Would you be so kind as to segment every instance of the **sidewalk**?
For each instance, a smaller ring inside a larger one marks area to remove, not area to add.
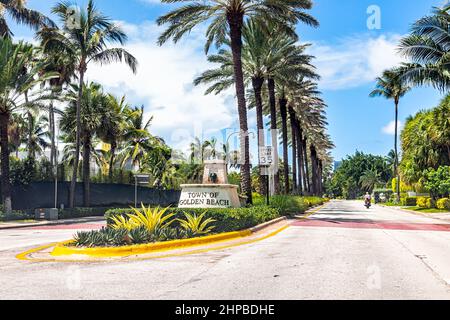
[[[402,211],[411,214],[417,215],[434,219],[443,221],[448,222],[450,223],[450,212],[448,213],[423,213],[411,210],[404,209],[403,207],[397,206],[385,206],[381,204],[376,204],[385,208],[389,208],[398,211]]]
[[[0,230],[9,229],[13,229],[33,227],[39,226],[54,225],[66,225],[83,223],[94,222],[100,222],[106,220],[101,216],[96,216],[92,217],[87,217],[67,219],[55,220],[54,221],[42,220],[31,222],[12,221],[6,222],[0,222]]]

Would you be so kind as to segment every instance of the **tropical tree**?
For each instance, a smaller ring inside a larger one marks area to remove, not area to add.
[[[125,126],[122,140],[124,143],[119,154],[121,167],[122,169],[128,161],[139,170],[141,169],[141,165],[147,153],[152,151],[153,148],[158,147],[162,140],[163,139],[151,135],[149,131],[153,117],[150,117],[146,122],[145,117],[144,107],[127,109],[125,109]]]
[[[233,70],[237,100],[243,155],[243,163],[241,167],[241,176],[242,190],[251,204],[252,198],[250,170],[249,142],[244,78],[242,60],[242,29],[246,20],[252,18],[261,21],[272,21],[286,32],[291,34],[295,33],[293,25],[299,21],[316,26],[319,22],[303,11],[312,8],[312,2],[308,0],[266,0],[262,1],[232,0],[209,0],[205,1],[192,1],[160,17],[157,21],[159,25],[168,24],[168,28],[163,32],[159,39],[161,45],[171,38],[176,42],[196,26],[207,21],[210,23],[206,33],[206,39],[205,52],[208,53],[210,47],[214,42],[218,48],[229,38],[233,61]],[[188,2],[184,0],[162,0],[163,3]]]
[[[407,183],[412,184],[419,185],[425,176],[425,170],[430,168],[437,169],[441,166],[446,166],[450,165],[450,97],[446,96],[441,102],[438,107],[428,110],[421,111],[407,119],[405,126],[401,134],[401,138],[403,154],[400,170],[402,177]]]
[[[83,164],[82,166],[84,191],[84,206],[89,208],[90,202],[90,171],[91,155],[93,148],[93,139],[98,131],[101,127],[102,122],[107,106],[101,85],[93,82],[88,85],[84,85],[81,103],[80,117],[81,123],[81,132]],[[75,142],[77,128],[76,124],[77,120],[77,100],[79,89],[76,85],[72,85],[68,95],[69,105],[61,118],[60,125],[63,132],[67,133],[70,141]]]
[[[400,69],[402,76],[402,80],[409,85],[431,85],[440,90],[446,92],[450,87],[450,68],[449,64],[450,40],[449,30],[450,26],[450,5],[447,4],[444,8],[434,8],[432,15],[426,16],[420,19],[412,26],[410,34],[401,40],[400,45],[400,53],[412,61],[403,65]]]
[[[58,77],[49,80],[49,81],[42,83],[42,86],[49,85],[53,95],[49,102],[48,122],[50,138],[50,162],[52,167],[58,163],[57,159],[56,140],[56,115],[62,113],[54,105],[55,101],[60,100],[56,97],[62,97],[65,89],[72,81],[75,77],[75,60],[73,56],[62,51],[53,50],[44,54],[42,58],[45,62],[42,72],[53,72],[58,74]]]
[[[40,31],[40,36],[45,51],[51,51],[56,50],[64,52],[70,55],[76,60],[75,64],[79,82],[78,87],[79,89],[77,101],[76,116],[76,148],[73,172],[70,188],[69,206],[74,208],[75,198],[75,189],[76,185],[78,168],[81,131],[81,120],[80,116],[82,95],[85,74],[88,68],[89,63],[93,62],[103,64],[124,61],[135,73],[137,68],[137,60],[123,48],[108,48],[108,44],[116,42],[122,45],[126,42],[127,36],[119,26],[101,13],[96,7],[93,0],[89,0],[87,6],[84,10],[80,10],[77,23],[74,25],[67,19],[73,19],[69,14],[71,5],[67,2],[61,2],[52,8],[52,12],[57,15],[64,25],[62,29],[54,28],[46,28]]]
[[[398,168],[399,164],[398,147],[398,109],[400,100],[411,88],[405,84],[401,78],[401,75],[399,69],[393,69],[384,71],[382,76],[377,78],[376,89],[371,92],[369,96],[374,97],[381,96],[394,101],[395,107],[395,140],[394,145],[395,159],[394,174],[397,178],[397,181],[400,181],[399,173]],[[401,200],[400,199],[400,183],[397,184],[397,201]]]
[[[379,172],[375,169],[368,169],[370,170],[366,170],[360,178],[359,182],[362,188],[367,191],[372,192],[375,187],[379,184],[381,183],[381,176]]]
[[[0,0],[0,37],[6,37],[11,38],[13,35],[12,31],[11,31],[6,18],[5,13],[17,23],[26,25],[36,30],[39,28],[46,26],[54,26],[54,23],[48,18],[44,15],[34,10],[32,10],[26,7],[26,0]]]
[[[109,181],[112,182],[114,165],[116,160],[116,153],[119,145],[122,141],[126,126],[126,113],[130,108],[125,100],[125,96],[118,100],[114,95],[108,94],[105,101],[107,107],[103,115],[98,133],[99,136],[102,140],[110,145],[109,155],[108,176]]]
[[[41,67],[38,63],[31,68],[26,69],[30,57],[26,56],[31,52],[27,48],[27,44],[20,42],[15,46],[9,38],[0,38],[0,136],[1,158],[1,174],[2,195],[4,208],[7,214],[11,213],[12,209],[11,198],[11,190],[9,178],[9,155],[8,130],[11,119],[11,115],[18,111],[23,110],[31,104],[38,104],[38,102],[46,97],[38,89],[28,97],[28,102],[25,102],[23,98],[24,93],[43,81],[55,76],[54,74],[40,74]]]
[[[28,157],[34,159],[36,158],[36,154],[41,156],[45,150],[45,149],[49,147],[48,139],[50,135],[48,129],[48,118],[45,116],[33,115],[27,120],[32,122],[29,123],[29,128],[30,132],[28,134],[27,143],[27,147]]]

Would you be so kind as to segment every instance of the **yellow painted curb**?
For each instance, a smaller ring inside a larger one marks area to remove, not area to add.
[[[157,255],[149,257],[128,257],[129,261],[138,261],[149,260],[173,257],[178,257],[220,250],[226,249],[259,242],[274,236],[287,229],[290,225],[286,225],[266,235],[259,238],[231,244],[227,244],[220,246],[210,248],[196,249],[184,252],[176,253],[169,253]],[[50,244],[31,249],[25,252],[21,253],[16,256],[17,259],[25,261],[40,262],[74,263],[97,263],[105,261],[103,260],[71,260],[67,259],[63,260],[58,260],[55,258],[30,258],[29,255],[49,248],[59,244],[57,243]]]
[[[117,247],[87,248],[78,248],[65,246],[69,242],[58,243],[50,254],[53,256],[84,255],[95,257],[115,257],[154,252],[163,251],[178,248],[194,246],[216,242],[224,241],[248,236],[252,234],[252,230],[243,230],[245,231],[231,232],[215,235],[189,239],[175,240],[148,244]]]

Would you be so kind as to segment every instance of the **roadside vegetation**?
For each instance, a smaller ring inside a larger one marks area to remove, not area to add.
[[[150,173],[149,187],[164,189],[179,189],[180,184],[200,182],[204,159],[230,158],[230,182],[240,185],[240,192],[251,205],[254,191],[265,195],[266,178],[258,166],[250,164],[247,114],[254,111],[258,119],[256,128],[278,130],[283,153],[280,159],[280,170],[275,175],[275,194],[323,196],[324,190],[323,182],[330,172],[332,160],[330,154],[333,144],[327,132],[326,105],[316,84],[319,79],[314,62],[314,57],[305,53],[311,44],[300,42],[296,26],[301,23],[315,28],[320,24],[309,12],[313,5],[313,1],[261,1],[254,4],[240,0],[209,0],[198,6],[195,1],[165,1],[161,2],[183,2],[183,6],[171,8],[156,21],[164,28],[158,42],[161,46],[172,39],[175,43],[195,27],[210,25],[205,37],[205,51],[213,69],[204,71],[197,79],[192,79],[195,85],[207,85],[206,94],[216,94],[228,88],[236,89],[239,126],[244,135],[242,151],[231,150],[229,145],[221,144],[214,137],[204,141],[197,138],[191,143],[191,154],[187,155],[173,149],[160,137],[151,133],[152,122],[159,120],[146,115],[144,106],[133,106],[121,92],[108,92],[98,83],[86,81],[85,74],[95,64],[122,63],[136,73],[138,69],[138,62],[131,53],[122,48],[127,41],[127,35],[113,18],[105,16],[94,0],[88,0],[79,12],[75,26],[68,13],[68,2],[55,2],[51,9],[51,18],[28,8],[25,1],[2,1],[5,17],[1,16],[0,37],[0,93],[1,188],[4,213],[13,219],[12,188],[18,186],[24,187],[35,182],[70,181],[69,209],[75,210],[75,182],[83,182],[83,207],[89,208],[92,204],[90,182],[128,184],[134,183],[133,173]],[[11,21],[28,26],[35,32],[36,42],[32,44],[14,39]],[[274,134],[268,142],[262,135],[258,137],[259,145],[271,145],[278,151],[279,142]],[[263,122],[264,116],[271,118],[268,126]],[[218,50],[209,52],[211,45]]]

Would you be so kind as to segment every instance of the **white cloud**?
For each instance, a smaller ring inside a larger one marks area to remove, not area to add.
[[[177,148],[183,148],[192,141],[193,137],[205,134],[205,138],[212,134],[218,135],[219,130],[232,126],[237,119],[235,100],[232,90],[220,95],[204,95],[206,87],[202,86],[194,87],[192,82],[194,78],[212,66],[207,61],[202,49],[204,42],[203,34],[201,29],[192,33],[188,38],[177,44],[168,43],[161,47],[155,43],[161,29],[149,21],[140,25],[134,25],[121,22],[130,39],[125,48],[138,59],[139,63],[138,73],[134,76],[127,66],[119,64],[101,66],[93,64],[89,66],[88,75],[88,80],[100,82],[107,91],[117,96],[126,95],[129,102],[136,105],[144,105],[148,117],[153,116],[152,132],[165,138],[168,144]]]
[[[332,45],[316,43],[308,51],[317,58],[314,61],[322,78],[320,84],[322,89],[338,90],[356,87],[372,82],[377,77],[386,69],[397,65],[403,61],[396,51],[400,35],[395,34],[393,35],[382,35],[377,37],[359,36],[340,40],[336,45]]]
[[[395,121],[391,121],[391,122],[382,128],[382,132],[385,134],[391,135],[395,135]],[[402,129],[403,125],[401,121],[398,121],[398,133],[400,133]]]

